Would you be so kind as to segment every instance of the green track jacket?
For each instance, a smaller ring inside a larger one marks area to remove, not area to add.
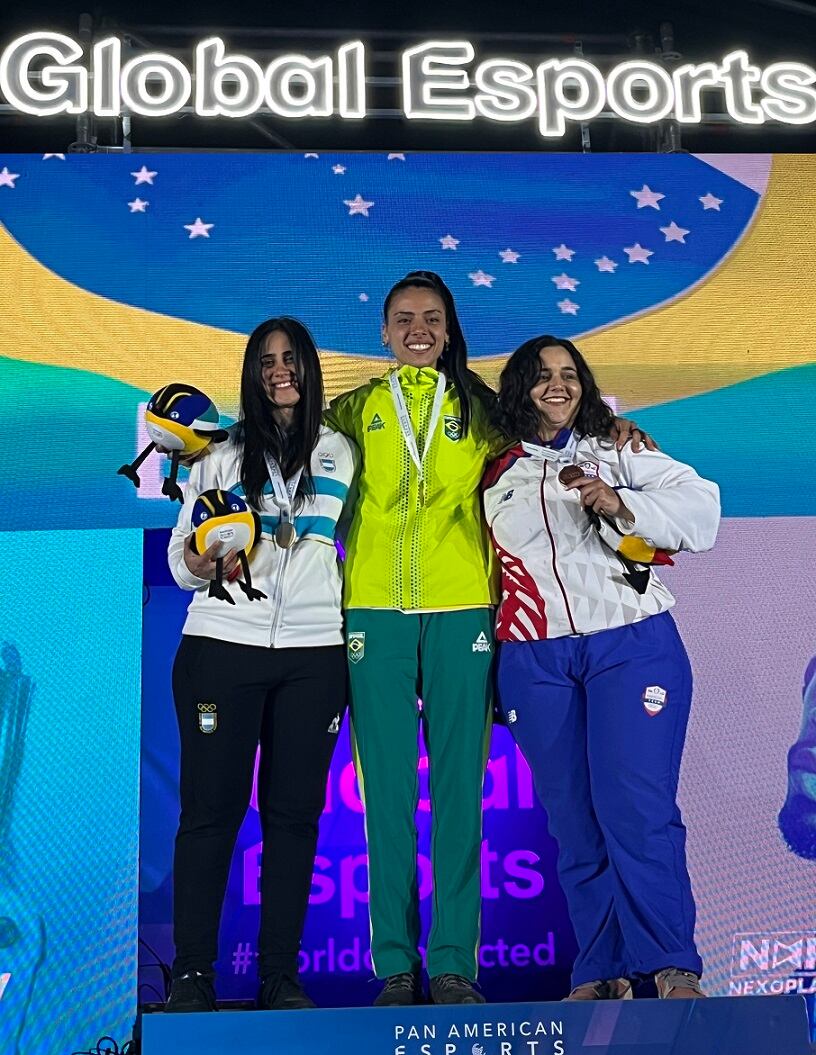
[[[462,436],[459,397],[450,381],[444,396],[440,421],[424,463],[424,504],[419,501],[418,475],[401,433],[388,382],[389,373],[332,400],[326,416],[327,424],[356,441],[362,456],[358,496],[347,541],[344,599],[346,608],[370,607],[406,610],[436,610],[492,604],[497,600],[493,577],[493,558],[481,512],[479,485],[486,463],[508,445],[500,433],[490,424],[486,410],[478,398],[473,398],[469,434]],[[424,447],[438,374],[434,368],[398,367],[398,377],[414,427],[420,452]]]

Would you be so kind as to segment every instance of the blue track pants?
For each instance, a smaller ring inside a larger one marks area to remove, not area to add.
[[[685,831],[675,797],[692,692],[692,677],[688,656],[669,612],[626,626],[579,637],[501,644],[498,671],[500,703],[511,732],[532,769],[538,795],[548,814],[550,831],[559,843],[559,874],[579,947],[571,981],[574,986],[593,980],[650,974],[668,966],[702,973],[702,964],[694,943],[695,908],[685,858]]]

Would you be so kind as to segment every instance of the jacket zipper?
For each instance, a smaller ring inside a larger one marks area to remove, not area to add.
[[[543,516],[548,535],[550,540],[552,553],[552,565],[555,578],[559,586],[564,602],[567,615],[573,634],[578,634],[573,618],[564,585],[558,571],[556,560],[556,549],[555,540],[551,529],[546,505],[545,494],[545,483],[548,465],[545,460],[541,481],[540,490],[540,497]]]
[[[283,607],[283,581],[291,550],[287,549],[281,551],[281,559],[274,585],[273,597],[274,611],[272,624],[270,634],[270,647],[274,647]],[[275,542],[276,548],[279,548]]]

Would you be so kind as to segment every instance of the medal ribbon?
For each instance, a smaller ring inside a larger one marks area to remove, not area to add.
[[[573,431],[565,446],[559,449],[533,443],[522,442],[521,446],[527,454],[536,459],[568,464],[575,461],[578,443],[578,438]]]
[[[281,522],[287,522],[291,521],[292,506],[295,495],[304,470],[304,465],[288,481],[284,481],[280,467],[275,459],[271,455],[265,454],[265,460],[275,499],[280,511]]]
[[[428,429],[422,454],[420,455],[411,419],[397,375],[399,371],[393,371],[389,377],[389,384],[395,409],[402,434],[412,460],[416,467],[420,483],[424,480],[423,463],[429,449],[440,419],[446,384],[446,377],[441,371],[438,376]]]

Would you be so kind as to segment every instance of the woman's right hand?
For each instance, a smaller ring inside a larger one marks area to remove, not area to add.
[[[216,578],[216,555],[222,543],[215,541],[203,554],[196,554],[192,548],[192,534],[185,539],[184,550],[184,561],[189,571],[198,578],[212,580]],[[226,580],[238,563],[238,558],[235,550],[230,549],[224,556],[223,561],[222,576]]]

